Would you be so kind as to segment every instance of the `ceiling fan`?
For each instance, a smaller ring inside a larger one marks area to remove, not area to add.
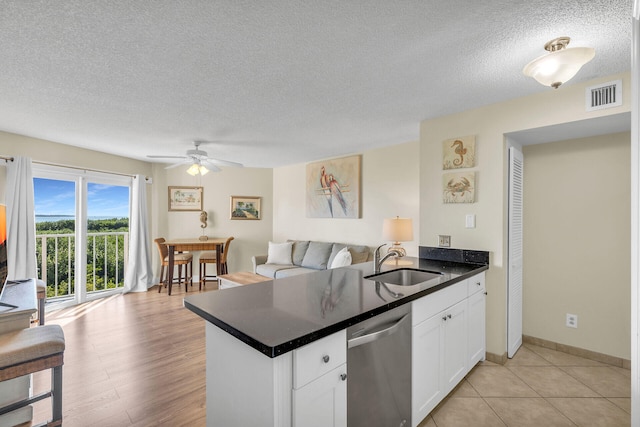
[[[244,167],[241,163],[233,162],[225,160],[213,158],[208,156],[207,152],[199,149],[199,146],[207,141],[193,141],[194,149],[187,150],[185,155],[179,156],[146,155],[149,158],[174,159],[182,159],[182,160],[167,167],[164,169],[169,169],[181,166],[182,165],[191,165],[187,171],[190,174],[195,176],[199,174],[203,175],[211,171],[217,172],[221,170],[218,166]]]

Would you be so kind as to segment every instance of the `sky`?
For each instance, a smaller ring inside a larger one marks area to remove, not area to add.
[[[71,181],[66,181],[38,178],[34,178],[35,215],[75,215],[75,183]],[[129,187],[91,183],[88,183],[88,217],[106,217],[113,218],[129,217]]]

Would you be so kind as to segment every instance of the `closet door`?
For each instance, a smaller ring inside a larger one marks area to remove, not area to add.
[[[523,253],[522,249],[523,231],[523,153],[515,147],[509,147],[509,190],[508,213],[509,222],[508,229],[508,281],[507,336],[507,352],[510,359],[516,352],[522,344],[522,318],[523,296]]]

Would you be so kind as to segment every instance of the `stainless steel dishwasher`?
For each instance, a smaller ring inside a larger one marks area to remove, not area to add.
[[[349,427],[407,427],[411,425],[411,320],[410,303],[402,306],[347,328],[348,349],[347,356],[348,377],[347,390],[347,415]]]

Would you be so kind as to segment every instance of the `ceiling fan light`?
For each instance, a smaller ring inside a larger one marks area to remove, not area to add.
[[[562,46],[555,46],[556,50],[537,58],[526,65],[523,70],[524,74],[537,80],[540,84],[551,87],[557,88],[562,84],[574,77],[581,68],[584,65],[594,58],[595,54],[595,49],[586,47],[570,48],[564,48],[568,43],[568,39]],[[552,47],[554,47],[551,41],[544,47],[548,50]]]
[[[194,163],[187,169],[187,173],[193,176],[195,176],[201,171],[199,170],[200,166],[197,163]]]
[[[205,175],[210,171],[204,166],[200,166],[199,169],[200,174],[204,176]]]

